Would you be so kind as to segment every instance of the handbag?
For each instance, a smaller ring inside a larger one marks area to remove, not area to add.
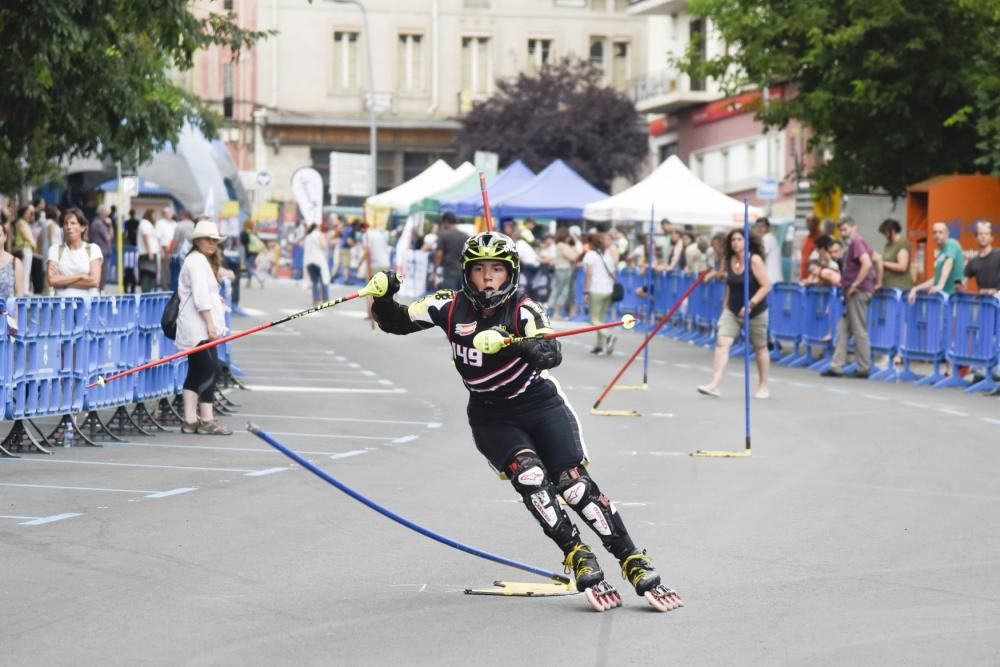
[[[151,259],[146,256],[146,254],[141,254],[138,258],[138,268],[140,273],[155,274],[157,273],[158,265],[158,256],[155,256]]]
[[[624,298],[624,287],[620,282],[616,280],[615,276],[607,266],[602,253],[601,258],[601,262],[608,274],[613,280],[613,286],[611,296],[612,303],[616,303],[620,301]]]

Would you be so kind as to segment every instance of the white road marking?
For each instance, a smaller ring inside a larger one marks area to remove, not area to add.
[[[330,459],[335,460],[339,459],[348,458],[360,455],[367,454],[369,450],[351,450],[346,452],[333,454],[329,456]]]
[[[125,493],[142,494],[148,498],[160,498],[196,490],[197,487],[187,488],[179,488],[161,492],[146,490],[124,489],[96,487],[84,487],[36,484],[15,483],[0,483],[0,486],[26,488],[65,490],[85,491],[119,493]]]
[[[298,381],[320,383],[328,382],[332,379],[322,376],[316,377],[305,377],[301,375],[266,375],[258,374],[250,368],[247,372],[253,375],[254,381],[278,382],[294,382]],[[345,385],[352,385],[364,386],[392,384],[391,381],[386,381],[375,379],[359,377],[355,378],[337,378],[333,381]],[[317,385],[309,385],[303,384],[304,387],[323,386],[323,384]]]
[[[443,425],[439,422],[395,420],[362,418],[328,417],[306,416],[251,413],[242,413],[238,416],[245,417],[250,417],[270,419],[291,420],[319,421],[330,422],[350,422],[371,423],[426,426],[428,428],[439,428]]]
[[[865,393],[867,394],[862,394],[862,397],[867,398],[873,400],[882,401],[889,400],[889,397],[884,395],[874,394],[869,394]]]
[[[939,408],[939,411],[946,414],[962,417],[966,417],[970,416],[969,413],[949,408]]]
[[[686,369],[691,369],[693,366],[689,364],[681,363],[673,363],[672,365],[677,368]]]
[[[816,386],[815,384],[798,382],[790,382],[789,384],[796,387],[805,388],[813,388]]]
[[[365,388],[343,387],[314,387],[292,386],[270,385],[247,385],[247,388],[254,391],[267,392],[298,393],[325,393],[348,394],[398,394],[407,393],[407,389],[397,388],[387,389]]]
[[[686,456],[689,454],[686,452],[680,452],[658,451],[652,451],[648,453],[652,456]]]
[[[407,435],[391,440],[391,444],[403,444],[417,440],[419,436],[415,435]]]
[[[844,395],[850,394],[851,392],[847,390],[830,387],[825,387],[825,390],[832,393]]]
[[[81,465],[108,466],[115,467],[161,469],[186,470],[222,472],[247,473],[260,472],[252,469],[219,468],[213,467],[182,466],[151,464],[141,464],[91,461],[77,461],[54,459],[41,459],[37,458],[31,459],[20,458],[16,459],[3,459],[4,463],[16,462],[23,463],[31,463]]]
[[[263,445],[255,448],[237,447],[213,446],[189,445],[178,444],[134,442],[124,443],[104,442],[104,446],[123,447],[136,447],[201,450],[215,451],[261,453],[272,454],[280,454],[282,453],[268,446]],[[318,451],[298,450],[295,451],[300,454],[322,456],[331,455],[331,451]]]
[[[263,476],[286,471],[290,469],[287,467],[276,467],[273,468],[246,473],[244,476]]]
[[[902,404],[908,406],[912,407],[925,409],[929,407],[928,404],[910,401],[901,401]]]
[[[979,420],[989,423],[1000,425],[1000,419],[988,418],[983,417]]]
[[[652,361],[653,363],[663,365],[667,363],[665,361],[657,359],[653,359]]]
[[[241,307],[241,309],[245,313],[250,316],[266,316],[268,313],[265,311],[253,308],[247,307]]]
[[[674,413],[661,413],[657,412],[655,413],[649,413],[649,416],[653,417],[668,418],[672,418],[675,416]]]
[[[82,513],[62,513],[64,514],[53,515],[45,517],[38,517],[16,516],[9,515],[5,516],[0,516],[0,518],[21,519],[27,519],[24,521],[20,521],[18,525],[41,525],[79,516],[82,516]]]
[[[268,434],[278,436],[287,436],[311,438],[347,439],[364,440],[395,441],[398,436],[367,436],[357,435],[335,434],[312,433],[296,432],[266,431]],[[237,430],[236,433],[249,433],[249,431],[243,430]],[[416,436],[411,437],[416,438]]]

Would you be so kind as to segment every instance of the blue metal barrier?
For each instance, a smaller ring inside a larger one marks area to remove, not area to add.
[[[164,292],[154,292],[147,294],[143,294],[139,300],[137,328],[137,357],[132,366],[138,365],[173,354],[176,350],[175,342],[164,335],[160,324],[164,308],[171,295]],[[136,378],[133,397],[134,402],[143,402],[151,399],[170,396],[174,394],[176,383],[174,376],[175,368],[170,364],[161,364],[134,374]]]
[[[800,357],[800,345],[803,339],[804,325],[803,321],[805,296],[805,289],[796,283],[780,282],[772,286],[767,298],[769,313],[768,322],[771,337],[778,343],[789,343],[792,347],[790,352],[783,356],[780,346],[776,346],[772,356],[778,365],[787,365]]]
[[[12,350],[6,319],[6,302],[0,299],[0,421],[4,420],[10,411],[10,400]]]
[[[786,365],[795,367],[808,366],[810,370],[822,370],[829,366],[834,346],[837,325],[843,312],[843,305],[838,288],[829,286],[809,286],[804,290],[802,341],[804,349],[803,354],[786,362]],[[817,360],[812,356],[813,348],[819,348],[822,356]]]
[[[575,314],[573,321],[589,321],[588,307],[585,298],[586,274],[585,269],[581,267],[576,270],[574,277],[574,292]]]
[[[77,412],[82,409],[85,377],[86,349],[82,343],[87,319],[86,301],[82,298],[42,297],[21,297],[15,300],[17,332],[13,339],[9,387],[12,395],[8,417],[14,419],[25,419],[48,416],[61,416]]]
[[[664,292],[666,298],[662,313],[668,312],[673,305],[686,289],[690,282],[682,271],[676,270],[663,273],[665,288]],[[681,306],[662,329],[661,333],[673,338],[679,338],[686,333],[685,320],[686,308]]]
[[[83,343],[86,348],[85,363],[85,377],[88,385],[98,379],[130,368],[137,357],[137,345],[138,339],[137,324],[139,297],[132,295],[106,296],[94,298],[90,303],[87,327]],[[131,402],[135,389],[136,376],[133,374],[104,385],[84,389],[83,408],[88,411],[125,405]]]
[[[689,298],[688,310],[690,325],[695,333],[685,336],[683,339],[700,346],[711,347],[715,344],[718,322],[723,306],[722,301],[725,289],[725,282],[713,280],[701,283],[692,293]]]
[[[905,306],[903,336],[899,351],[904,361],[904,367],[899,376],[900,381],[915,381],[917,385],[932,385],[943,379],[940,369],[940,363],[945,360],[948,342],[948,333],[950,329],[950,312],[947,295],[937,294],[918,293],[914,304]],[[927,376],[921,376],[911,370],[910,365],[913,360],[933,363],[933,373]]]
[[[949,298],[947,311],[951,321],[950,338],[947,350],[947,357],[953,364],[952,375],[934,384],[934,388],[963,387],[967,392],[982,391],[991,391],[997,388],[997,384],[993,379],[993,371],[1000,361],[1000,340],[997,333],[1000,320],[1000,301],[994,296],[956,293]],[[970,385],[957,372],[958,365],[964,365],[984,369],[985,375],[983,380]]]
[[[117,247],[113,244],[109,256],[105,258],[107,269],[105,279],[105,284],[117,284],[118,278]],[[123,245],[123,268],[125,271],[132,270],[134,275],[137,264],[138,252],[136,246],[128,245]]]
[[[893,382],[898,379],[899,374],[893,365],[901,343],[903,318],[903,303],[901,290],[891,288],[883,288],[875,292],[867,310],[867,326],[873,359],[870,375],[870,380],[883,380]],[[875,355],[886,355],[889,360],[885,369],[879,369],[875,364]]]

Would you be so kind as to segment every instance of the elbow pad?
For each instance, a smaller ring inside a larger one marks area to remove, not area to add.
[[[551,339],[525,341],[519,344],[519,352],[520,356],[533,366],[541,370],[553,368],[559,365],[562,360],[560,343],[557,340]]]
[[[373,299],[372,308],[372,315],[382,331],[387,333],[403,335],[420,330],[419,326],[410,319],[407,307],[394,301],[391,297]]]

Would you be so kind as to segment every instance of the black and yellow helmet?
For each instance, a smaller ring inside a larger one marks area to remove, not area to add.
[[[496,308],[515,294],[518,288],[520,262],[515,243],[509,236],[496,232],[485,232],[473,236],[467,239],[462,256],[463,273],[462,290],[479,310]],[[503,262],[508,265],[508,280],[497,290],[478,291],[469,279],[469,272],[472,262],[490,260]]]

